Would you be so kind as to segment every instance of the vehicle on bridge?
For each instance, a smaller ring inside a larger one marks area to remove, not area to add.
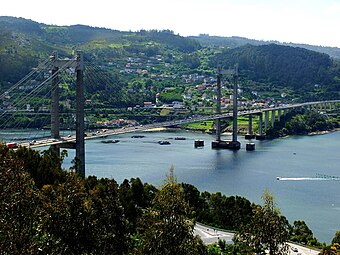
[[[6,143],[6,146],[9,148],[13,149],[18,148],[18,144],[15,142],[9,142],[11,143]]]

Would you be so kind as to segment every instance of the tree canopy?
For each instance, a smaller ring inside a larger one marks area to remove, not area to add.
[[[247,224],[243,225],[236,235],[235,238],[235,242],[239,244],[251,247],[255,253],[261,253],[268,249],[270,255],[282,255],[286,254],[288,249],[287,242],[289,238],[289,224],[286,218],[282,215],[277,207],[276,208],[274,197],[267,191],[265,191],[262,196],[264,202],[263,206],[258,205],[254,209],[254,215]]]

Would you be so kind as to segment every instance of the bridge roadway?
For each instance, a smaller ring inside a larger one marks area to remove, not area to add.
[[[184,119],[171,121],[161,122],[145,125],[136,126],[128,127],[124,127],[117,129],[109,130],[105,130],[101,132],[91,133],[85,133],[85,140],[102,138],[113,135],[136,132],[140,132],[164,127],[168,127],[196,122],[219,119],[228,118],[234,117],[232,112],[225,113],[210,115],[191,117]],[[310,106],[315,105],[323,105],[329,103],[339,103],[340,100],[332,100],[326,101],[311,102],[295,104],[288,104],[283,106],[266,108],[239,111],[237,116],[254,115],[258,115],[264,112],[269,111],[291,109]],[[34,148],[55,145],[66,143],[75,143],[76,139],[75,134],[70,136],[62,137],[58,139],[49,138],[39,139],[33,142],[24,142],[17,145],[27,147]]]

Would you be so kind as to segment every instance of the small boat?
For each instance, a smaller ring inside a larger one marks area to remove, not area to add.
[[[117,143],[121,140],[102,140],[104,141],[100,141],[103,143]]]
[[[169,145],[172,144],[168,141],[159,141],[157,142],[161,145]]]
[[[131,138],[144,138],[146,136],[142,135],[135,135],[131,136]]]
[[[186,140],[186,138],[184,137],[175,137],[175,140]]]

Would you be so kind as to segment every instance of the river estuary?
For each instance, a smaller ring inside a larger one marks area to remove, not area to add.
[[[118,139],[119,143],[101,143],[104,139],[86,140],[86,174],[112,178],[120,183],[126,178],[140,177],[142,181],[156,185],[160,185],[166,177],[170,167],[174,165],[174,171],[178,181],[192,184],[197,187],[200,191],[221,192],[227,195],[238,195],[243,196],[256,203],[262,203],[261,198],[262,193],[267,189],[275,196],[278,206],[291,223],[295,220],[304,220],[311,229],[319,241],[329,243],[334,236],[336,230],[340,230],[340,180],[328,178],[318,178],[323,175],[332,176],[340,176],[340,156],[339,152],[340,144],[340,131],[322,135],[304,136],[296,136],[274,140],[254,141],[256,145],[256,150],[250,152],[245,150],[245,141],[241,136],[242,149],[236,152],[225,150],[211,150],[211,141],[215,138],[210,135],[181,131],[167,132],[151,132],[111,136],[105,139]],[[194,139],[201,139],[205,141],[204,148],[194,149]],[[74,157],[74,152],[69,150],[69,156],[64,164],[66,168],[70,166],[70,159]],[[169,140],[171,145],[158,145],[159,140]],[[143,135],[143,138],[132,138],[133,135]],[[185,137],[185,140],[175,140],[174,137]],[[276,179],[281,176],[281,180]]]

